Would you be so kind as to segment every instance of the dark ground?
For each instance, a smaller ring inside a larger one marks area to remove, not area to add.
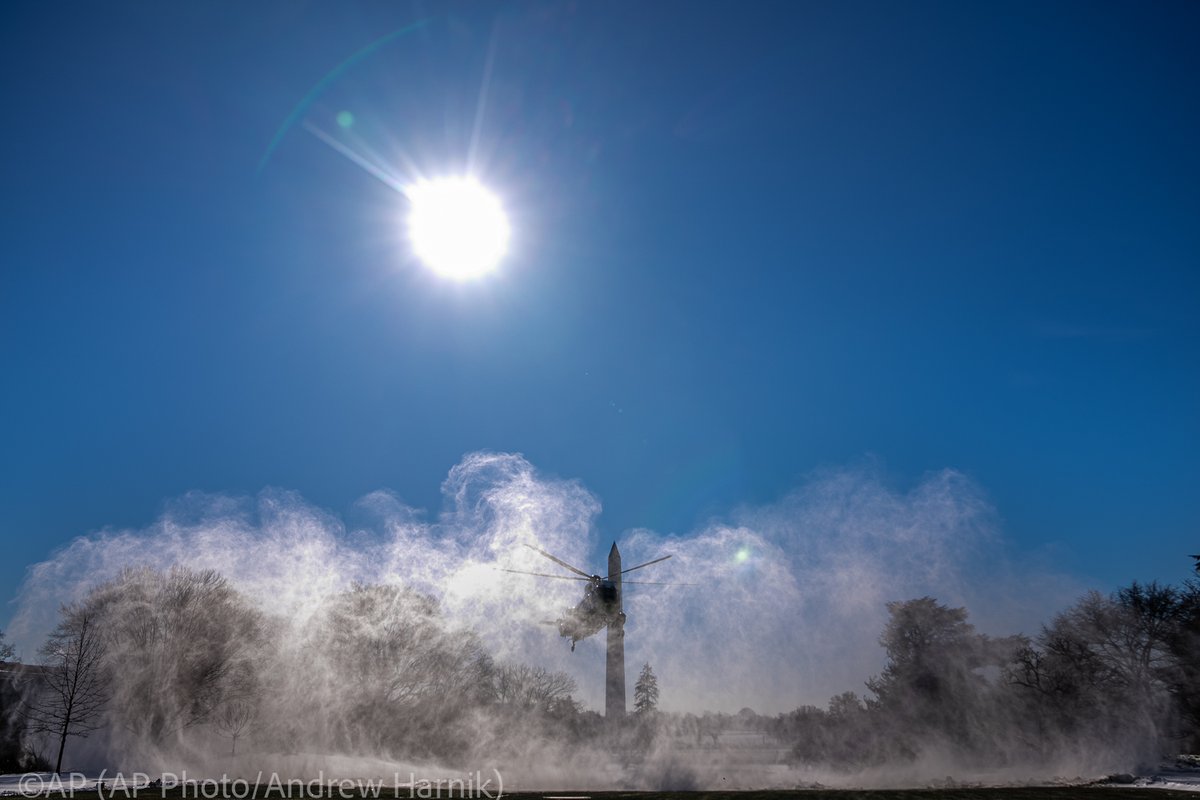
[[[891,790],[849,790],[817,789],[732,792],[538,792],[503,793],[505,800],[786,800],[794,797],[803,800],[1198,800],[1200,793],[1194,792],[1121,786],[1081,786],[1077,787],[1020,787]],[[256,796],[252,788],[249,795],[198,791],[196,787],[170,789],[144,788],[140,792],[119,790],[113,792],[77,791],[67,796],[77,800],[123,800],[140,797],[144,800],[209,800],[235,797],[239,800],[250,800]],[[377,796],[382,800],[426,800],[427,795],[412,795],[406,787],[396,792],[384,790]],[[456,792],[451,796],[443,792],[441,800],[488,800],[487,796],[471,793],[461,796]],[[287,795],[258,786],[257,800],[276,800]],[[310,795],[325,800],[343,800],[336,789],[332,796],[326,792]],[[294,793],[291,800],[302,800],[310,796]],[[375,797],[374,794],[358,794],[357,797]],[[56,792],[47,797],[65,797]],[[428,800],[440,800],[434,793]]]

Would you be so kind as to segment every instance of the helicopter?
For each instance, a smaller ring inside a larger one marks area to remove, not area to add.
[[[510,569],[501,569],[505,572],[555,579],[580,581],[586,582],[583,598],[573,607],[564,611],[564,616],[548,624],[556,624],[560,637],[570,639],[572,653],[579,641],[594,635],[606,627],[623,628],[626,616],[622,606],[622,583],[644,585],[695,585],[639,581],[623,581],[621,575],[670,559],[672,555],[666,555],[626,569],[621,569],[619,553],[614,543],[609,559],[609,575],[590,574],[543,550],[528,544],[523,545],[575,574],[565,575]]]

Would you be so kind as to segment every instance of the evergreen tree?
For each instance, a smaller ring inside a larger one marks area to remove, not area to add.
[[[656,677],[650,665],[646,662],[642,669],[634,689],[635,713],[642,714],[656,710],[659,693]]]
[[[989,685],[984,673],[986,667],[1003,667],[1021,642],[1012,638],[993,639],[977,633],[967,619],[967,609],[946,607],[930,597],[887,603],[890,617],[880,641],[887,652],[888,662],[882,673],[866,683],[877,698],[872,703],[902,726],[914,741],[925,734],[946,739],[966,749],[980,743],[978,719],[987,714]]]

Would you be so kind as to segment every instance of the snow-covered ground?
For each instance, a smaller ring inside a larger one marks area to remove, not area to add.
[[[1200,792],[1200,756],[1192,755],[1190,756],[1180,756],[1175,762],[1163,764],[1151,775],[1133,777],[1132,781],[1120,780],[1113,780],[1109,782],[1140,787]]]
[[[11,796],[32,797],[42,794],[65,792],[95,790],[102,781],[105,788],[120,791],[145,787],[152,779],[148,776],[121,775],[114,776],[110,773],[47,773],[0,774],[0,796]]]

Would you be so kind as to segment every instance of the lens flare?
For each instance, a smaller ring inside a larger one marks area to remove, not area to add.
[[[412,205],[408,221],[411,240],[417,257],[438,274],[459,281],[477,277],[493,270],[506,251],[510,234],[509,224],[499,199],[472,177],[454,177],[419,183],[405,189]]]

